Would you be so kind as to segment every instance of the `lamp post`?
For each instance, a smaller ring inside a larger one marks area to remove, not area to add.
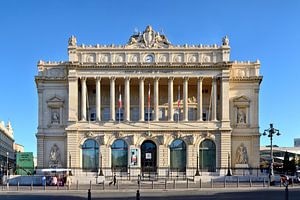
[[[100,163],[101,161],[100,165],[100,169],[99,176],[104,176],[102,168],[102,153],[100,153]]]
[[[265,136],[267,135],[270,139],[270,158],[271,160],[269,168],[270,168],[269,172],[269,176],[270,182],[273,182],[274,178],[273,163],[274,162],[273,157],[273,136],[275,133],[278,137],[280,134],[279,130],[274,128],[272,122],[269,129],[265,129],[263,134],[261,135]]]
[[[195,176],[200,176],[199,169],[199,152],[197,152],[197,167],[196,171]]]
[[[9,175],[8,170],[8,160],[9,152],[6,152],[7,157],[6,168],[7,169],[6,174],[6,181],[8,187],[8,173]]]
[[[231,169],[230,160],[230,155],[228,152],[228,166],[227,175],[225,176],[231,176],[231,174],[230,167]]]
[[[70,167],[69,172],[69,176],[72,176],[72,172],[71,159],[71,153],[69,151],[69,169]]]

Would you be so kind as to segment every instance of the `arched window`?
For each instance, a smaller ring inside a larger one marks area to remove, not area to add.
[[[186,145],[184,141],[180,139],[175,139],[170,146],[170,166],[172,171],[178,171],[182,172],[185,171],[186,167]]]
[[[214,172],[216,169],[216,148],[215,144],[212,140],[206,139],[203,141],[202,141],[199,147],[199,157],[200,169],[202,169],[204,171]]]
[[[112,166],[113,170],[116,170],[127,171],[128,159],[128,147],[127,143],[123,140],[122,139],[118,139],[116,140],[115,140],[111,147],[112,154]]]
[[[97,171],[98,170],[99,156],[99,147],[98,143],[95,140],[91,139],[87,139],[82,146],[82,168],[85,170]]]

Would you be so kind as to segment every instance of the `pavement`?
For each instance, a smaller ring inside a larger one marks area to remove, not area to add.
[[[273,200],[285,200],[285,187],[250,187],[242,187],[238,188],[207,188],[171,189],[163,190],[165,189],[140,189],[140,200],[158,200],[167,199],[182,200],[180,199],[188,200],[205,199],[214,200],[219,199],[223,200],[227,199],[260,200],[264,200],[268,199]],[[80,200],[87,199],[87,190],[45,190],[47,191],[40,190],[8,191],[4,190],[0,192],[0,200],[52,200]],[[92,190],[91,193],[92,200],[101,200],[105,199],[109,200],[113,199],[118,200],[136,200],[136,189],[106,190]],[[296,186],[289,189],[289,200],[300,200],[300,186]]]

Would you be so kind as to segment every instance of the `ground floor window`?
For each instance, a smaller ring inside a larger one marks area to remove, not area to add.
[[[199,158],[200,168],[202,171],[206,171],[213,172],[216,170],[216,148],[215,144],[212,140],[206,139],[203,141],[202,141],[199,147]]]
[[[115,171],[127,171],[128,159],[128,147],[127,143],[123,140],[121,139],[117,139],[112,145],[111,149],[112,153],[112,169]]]
[[[156,172],[157,165],[156,164],[157,154],[157,150],[156,145],[153,141],[149,140],[145,140],[141,146],[141,161],[142,171],[145,172]]]
[[[185,171],[186,167],[186,145],[184,141],[180,139],[175,139],[170,146],[170,167],[172,171],[177,171],[181,172]]]
[[[84,170],[96,171],[98,170],[99,158],[99,147],[98,143],[95,140],[91,139],[87,139],[82,146],[82,166]]]

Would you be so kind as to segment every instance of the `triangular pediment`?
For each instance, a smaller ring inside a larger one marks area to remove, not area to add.
[[[132,35],[129,40],[126,46],[126,48],[168,48],[171,46],[172,46],[165,35],[152,29],[152,27],[151,26],[147,26],[143,33],[141,32],[137,32]]]
[[[239,96],[241,97],[237,97],[232,100],[235,102],[250,102],[250,99],[248,97],[244,96]]]
[[[46,102],[51,103],[49,102],[53,103],[58,102],[63,102],[63,100],[59,97],[55,96],[51,98]]]

